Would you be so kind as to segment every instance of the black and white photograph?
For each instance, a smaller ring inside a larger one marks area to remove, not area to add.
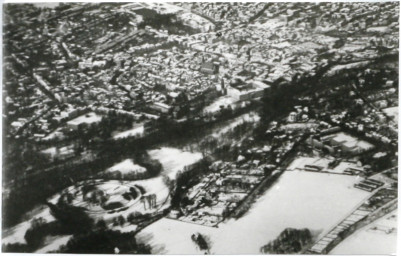
[[[224,255],[295,254],[318,255],[397,255],[398,213],[399,13],[400,1],[260,2],[168,2],[164,1],[108,2],[31,2],[4,1],[1,5],[2,25],[2,156],[1,251],[7,253],[203,255],[207,254]]]

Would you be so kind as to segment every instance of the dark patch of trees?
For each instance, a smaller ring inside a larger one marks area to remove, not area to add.
[[[79,208],[75,207],[57,206],[49,203],[51,209],[51,213],[56,217],[58,221],[47,222],[42,218],[36,218],[31,221],[31,226],[25,233],[24,237],[26,244],[15,243],[3,245],[3,251],[10,252],[23,252],[27,253],[35,251],[42,246],[47,236],[53,236],[71,234],[78,234],[82,232],[86,232],[92,228],[92,220]]]
[[[69,230],[73,233],[86,232],[84,231],[90,230],[93,226],[93,220],[88,216],[83,208],[64,204],[60,205],[55,205],[51,203],[47,202],[46,203],[51,210],[51,214],[62,224],[69,228]]]
[[[198,245],[201,250],[208,250],[209,248],[209,247],[205,239],[202,235],[198,233],[199,234],[193,234],[191,237],[192,240]]]
[[[309,244],[311,243],[312,239],[311,232],[307,229],[298,229],[288,228],[283,231],[280,234],[277,238],[261,248],[261,252],[271,254],[287,254],[298,253]]]
[[[120,208],[124,205],[120,202],[112,202],[108,204],[102,206],[103,209],[107,210],[111,210]]]
[[[15,243],[11,244],[3,244],[2,247],[2,251],[5,252],[22,253],[26,253],[31,252],[31,250],[27,244]]]
[[[198,162],[182,172],[178,172],[176,179],[175,184],[169,184],[176,188],[172,194],[171,204],[172,208],[179,208],[189,188],[199,183],[202,175],[209,172],[209,168],[210,162],[206,159],[202,159],[204,160]]]
[[[115,248],[119,248],[118,249],[120,253],[139,254],[150,254],[150,249],[146,246],[142,244],[138,244],[135,238],[132,233],[122,233],[118,231],[106,230],[99,230],[95,231],[91,231],[87,233],[83,234],[75,235],[68,241],[67,245],[62,247],[58,252],[60,253],[99,254],[115,254]]]
[[[146,194],[146,191],[144,187],[138,184],[133,185],[137,188],[138,188],[138,189],[142,195]]]
[[[185,25],[180,21],[178,21],[175,14],[160,14],[153,10],[149,9],[141,9],[139,10],[135,10],[135,12],[143,16],[144,20],[138,24],[138,28],[141,29],[145,28],[146,26],[150,26],[156,29],[168,29],[169,33],[176,34],[191,34],[196,33],[201,31],[198,30]]]

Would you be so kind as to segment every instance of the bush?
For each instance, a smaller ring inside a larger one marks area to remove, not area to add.
[[[28,245],[19,243],[14,243],[12,244],[6,244],[2,246],[2,251],[4,252],[21,253],[28,253],[32,251],[30,247]]]
[[[46,202],[50,209],[53,216],[63,225],[67,228],[70,233],[76,233],[89,230],[94,225],[93,221],[86,213],[84,208],[77,207],[65,205],[59,206]]]
[[[290,228],[286,228],[277,238],[261,248],[261,252],[265,253],[274,254],[289,254],[298,253],[312,241],[312,235],[308,229],[303,229],[299,230]]]
[[[141,254],[149,254],[151,250],[143,245],[138,245],[134,236],[130,233],[122,233],[118,231],[106,230],[99,230],[97,231],[91,231],[85,234],[75,235],[70,239],[65,247],[60,250],[60,253],[101,254],[114,254],[114,249],[117,247],[120,251],[120,253]]]
[[[31,226],[26,232],[24,238],[30,248],[35,249],[41,245],[47,233],[46,223],[43,218],[36,218],[31,221]]]

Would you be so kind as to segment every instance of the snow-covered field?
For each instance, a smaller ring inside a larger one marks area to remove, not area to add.
[[[139,199],[129,204],[129,208],[122,212],[110,213],[106,213],[106,211],[96,212],[91,212],[91,216],[95,218],[103,218],[109,221],[120,215],[126,217],[131,213],[135,211],[137,212],[148,213],[156,211],[161,211],[169,206],[169,190],[163,181],[163,177],[159,176],[154,178],[144,180],[120,182],[121,181],[109,181],[100,185],[101,190],[110,191],[116,194],[123,191],[122,188],[132,186],[136,184],[141,186],[146,190],[146,194],[156,194],[156,207],[152,209],[146,209],[145,211],[143,204],[139,202]],[[44,205],[40,205],[25,215],[26,220],[11,228],[4,230],[2,237],[2,244],[15,243],[27,244],[24,238],[25,233],[31,227],[31,221],[35,218],[42,218],[47,222],[55,221],[55,218],[52,216],[48,207]],[[58,236],[56,237],[50,237],[49,240],[43,248],[38,249],[38,251],[43,252],[57,249],[59,245],[67,242],[67,236]],[[129,232],[135,230],[137,226],[126,223],[125,226],[115,228],[125,232]],[[49,202],[56,203],[61,194],[58,193],[49,199]],[[79,206],[90,207],[81,202]],[[67,189],[74,189],[72,186]],[[113,197],[117,197],[119,195],[113,195]],[[95,205],[89,205],[92,207]]]
[[[74,125],[79,125],[83,123],[87,124],[91,124],[100,122],[102,118],[103,117],[98,115],[94,112],[91,112],[84,115],[82,115],[71,120],[67,122],[67,124]]]
[[[161,148],[148,151],[150,157],[154,159],[159,161],[162,165],[164,169],[164,173],[168,175],[170,179],[175,179],[177,172],[183,170],[184,166],[190,165],[202,159],[202,154],[197,152],[197,153],[186,152],[176,148],[166,147]]]
[[[60,2],[34,2],[36,3],[31,3],[35,6],[39,8],[54,8],[60,5]]]
[[[395,122],[398,123],[398,106],[396,107],[392,107],[383,109],[384,112],[388,115],[394,118]]]
[[[133,174],[144,173],[146,172],[146,168],[143,167],[134,163],[132,159],[127,159],[109,168],[104,172],[107,173],[111,173],[120,172],[123,176]]]
[[[6,230],[3,234],[2,240],[2,244],[8,244],[17,243],[26,244],[24,237],[27,230],[31,227],[31,223],[32,219],[37,218],[43,218],[47,222],[51,222],[56,219],[51,215],[48,207],[42,205],[37,207],[27,215],[31,215],[31,218],[11,228]],[[59,236],[53,236],[46,238],[44,246],[38,249],[35,253],[45,253],[50,251],[57,250],[61,245],[65,245],[69,239],[73,235],[61,235]]]
[[[370,224],[357,231],[343,241],[332,250],[329,254],[367,254],[388,255],[392,254],[395,255],[397,247],[397,231],[387,234],[384,231],[393,228],[397,229],[397,218],[392,218],[393,215],[397,216],[397,211],[395,210]],[[378,228],[375,230],[371,228],[377,227]]]
[[[34,252],[36,253],[45,253],[59,249],[60,246],[63,245],[67,244],[68,240],[73,236],[71,235],[59,235],[61,236],[56,236],[47,238],[48,241],[45,242],[45,246]]]
[[[2,240],[2,244],[15,243],[19,243],[26,244],[26,242],[24,238],[26,231],[30,228],[32,219],[37,218],[42,218],[46,220],[48,222],[55,220],[53,216],[50,213],[50,211],[48,207],[40,206],[38,207],[32,211],[33,213],[29,219],[20,223],[17,225],[13,227],[6,230],[3,234]]]
[[[260,117],[257,113],[253,112],[249,112],[251,113],[244,114],[229,121],[231,122],[226,125],[218,128],[213,129],[213,136],[218,137],[226,133],[230,130],[241,124],[245,122],[251,122],[256,123],[260,121]]]
[[[309,228],[315,233],[323,234],[347,215],[368,193],[354,188],[353,184],[360,179],[355,177],[331,174],[308,172],[293,171],[284,173],[277,183],[255,202],[246,215],[237,220],[232,219],[220,224],[218,228],[207,227],[168,219],[162,219],[149,226],[139,233],[138,238],[143,242],[147,242],[154,248],[152,253],[182,254],[203,254],[191,239],[192,234],[199,232],[209,238],[211,242],[210,252],[214,254],[259,254],[260,247],[277,237],[286,227],[299,228]]]
[[[222,106],[226,107],[230,105],[233,107],[232,104],[236,103],[237,101],[237,100],[229,96],[221,96],[223,97],[219,97],[218,99],[208,106],[205,107],[203,111],[206,112],[212,113],[216,112],[220,110],[220,106]]]
[[[286,24],[285,23],[276,18],[272,18],[267,21],[263,23],[262,23],[258,21],[250,25],[261,29],[266,29],[271,30],[282,26]]]
[[[303,169],[305,165],[315,165],[323,168],[327,168],[331,160],[323,158],[311,157],[301,157],[297,158],[289,165],[287,169],[290,170],[299,170]]]
[[[44,150],[43,150],[40,152],[47,155],[51,155],[49,156],[54,157],[57,153],[57,148],[55,147],[52,147],[48,148]]]
[[[343,174],[345,170],[350,169],[348,168],[362,169],[362,166],[360,166],[356,163],[350,162],[341,162],[336,166],[333,168],[329,168],[329,163],[336,159],[335,158],[331,158],[311,157],[298,157],[291,163],[287,169],[290,170],[304,170],[305,166],[308,165],[312,165],[317,166],[322,168],[321,172],[327,172],[332,173]]]
[[[143,125],[133,127],[133,128],[122,132],[116,133],[113,137],[114,139],[118,139],[130,137],[135,136],[143,136],[144,132],[144,125],[142,124]]]
[[[38,205],[33,209],[25,214],[22,222],[14,226],[7,229],[3,229],[2,238],[2,244],[11,243],[18,243],[27,244],[24,238],[25,232],[29,229],[31,225],[31,221],[36,218],[43,218],[46,222],[50,222],[56,219],[51,215],[50,210],[46,205]],[[56,203],[58,195],[54,195],[47,200],[52,203]]]

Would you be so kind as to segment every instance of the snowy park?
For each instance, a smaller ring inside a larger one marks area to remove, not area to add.
[[[247,214],[238,220],[231,219],[223,223],[219,224],[218,228],[208,227],[165,218],[147,227],[140,233],[138,238],[145,242],[145,239],[151,239],[147,242],[155,249],[152,253],[159,254],[203,254],[191,240],[191,235],[198,232],[207,237],[212,241],[210,252],[214,254],[260,254],[260,248],[275,238],[286,228],[308,228],[316,235],[315,239],[326,232],[333,226],[341,220],[352,210],[355,205],[366,197],[368,193],[354,188],[353,184],[359,181],[358,177],[321,173],[293,171],[285,172],[276,184],[257,200]],[[171,236],[172,229],[176,235]]]
[[[184,167],[192,164],[202,159],[202,154],[197,152],[193,153],[184,151],[177,148],[167,147],[164,147],[147,151],[152,159],[158,160],[162,164],[164,171],[163,175],[164,173],[171,179],[175,179],[178,171],[183,171]]]

